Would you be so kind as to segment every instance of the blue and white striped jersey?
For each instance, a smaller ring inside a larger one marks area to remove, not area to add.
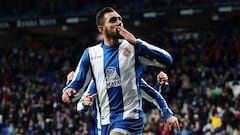
[[[144,79],[141,79],[140,89],[141,87],[142,98],[146,99],[147,101],[156,105],[159,110],[161,110],[163,114],[163,116],[165,120],[171,116],[172,116],[173,113],[172,113],[171,109],[169,109],[167,104],[165,100],[157,90],[161,89],[161,91],[165,91],[167,88],[169,86],[164,84],[162,87],[159,83],[153,88],[149,85],[146,83]],[[101,125],[100,120],[101,122],[100,116],[101,112],[99,112],[99,107],[98,102],[99,104],[97,97],[94,99],[92,104],[88,106],[85,106],[84,103],[84,97],[82,97],[77,104],[77,112],[85,112],[91,109],[90,108],[91,106],[93,113],[96,125],[95,132],[96,135],[101,135]],[[91,95],[95,93],[96,93],[95,83],[92,80],[84,94],[88,94]],[[162,111],[163,110],[161,109],[165,110],[166,111]]]
[[[172,58],[166,50],[161,49],[142,41],[138,39],[136,45],[134,46],[130,44],[124,39],[120,44],[113,47],[106,46],[102,43],[95,46],[89,48],[85,50],[76,70],[72,82],[67,85],[64,89],[71,88],[75,89],[81,97],[92,77],[96,85],[96,88],[98,97],[99,107],[101,114],[101,124],[104,125],[120,120],[129,119],[138,119],[143,118],[142,102],[141,99],[140,85],[143,68],[143,66],[140,62],[139,57],[151,58],[155,63],[159,62],[162,65],[170,65],[172,62]],[[79,97],[75,98],[79,100]]]

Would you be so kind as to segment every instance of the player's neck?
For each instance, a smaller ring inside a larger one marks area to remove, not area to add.
[[[107,46],[114,46],[119,44],[120,42],[120,40],[118,39],[114,39],[110,38],[112,39],[106,38],[104,38],[104,44]]]

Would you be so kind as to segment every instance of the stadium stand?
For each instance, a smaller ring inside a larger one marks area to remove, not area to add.
[[[236,7],[240,6],[239,0],[155,0],[135,0],[131,1],[121,0],[117,1],[105,0],[100,2],[95,0],[64,0],[60,1],[54,0],[50,1],[44,0],[39,1],[21,0],[2,0],[0,4],[0,125],[0,134],[7,135],[92,135],[94,131],[91,111],[84,113],[77,113],[75,104],[68,105],[63,103],[60,97],[61,91],[65,84],[67,73],[74,69],[84,49],[89,46],[98,42],[98,37],[94,22],[94,14],[100,8],[109,4],[129,16],[125,16],[126,26],[140,37],[168,50],[174,59],[173,65],[168,69],[162,69],[169,75],[169,89],[162,93],[180,121],[181,125],[181,131],[169,130],[166,126],[158,110],[152,105],[144,100],[143,105],[145,113],[145,126],[143,134],[167,135],[174,134],[180,135],[185,134],[203,135],[209,133],[216,134],[239,135],[240,129],[240,21],[235,18],[240,16]],[[160,69],[153,67],[147,67],[144,73],[144,79],[152,85],[156,83],[156,76]],[[196,10],[181,10],[185,9],[199,9],[203,9],[201,14],[194,14]],[[74,25],[62,20],[74,21]],[[167,14],[161,17],[162,11]],[[216,11],[208,10],[216,7]],[[183,15],[177,13],[188,13]]]

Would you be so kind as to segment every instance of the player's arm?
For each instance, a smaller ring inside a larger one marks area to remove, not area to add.
[[[87,92],[85,92],[83,96],[79,101],[77,104],[77,112],[85,112],[89,110],[93,103],[94,98],[95,100],[96,94],[96,93],[92,95],[88,95],[90,94]]]
[[[94,99],[96,95],[95,91],[96,93],[96,90],[95,85],[93,81],[94,80],[92,80],[89,85],[86,91],[85,91],[83,95],[77,104],[77,112],[85,112],[89,110],[90,106],[91,106]],[[74,71],[70,71],[72,72],[69,72],[67,76],[67,80],[66,85],[70,83],[72,80],[74,76]],[[92,95],[89,95],[90,94]]]
[[[139,55],[139,56],[143,58],[144,58],[145,62],[143,61],[141,61],[142,59],[140,58],[140,61],[140,62],[144,64],[145,65],[150,65],[160,67],[165,67],[169,65],[173,62],[171,55],[166,51],[162,49],[152,45],[146,42],[139,39],[136,39],[135,36],[123,27],[121,26],[120,25],[117,29],[120,35],[131,44],[135,46],[137,48]]]
[[[178,124],[178,120],[174,115],[173,117],[173,112],[171,110],[168,106],[165,99],[164,99],[160,93],[149,85],[142,79],[141,80],[141,85],[140,83],[141,89],[141,90],[143,98],[144,98],[148,101],[153,103],[157,106],[159,110],[161,110],[164,120],[166,120],[167,124],[170,125],[174,125],[174,127],[178,130],[180,130],[179,123]]]
[[[159,94],[160,93],[163,91],[167,90],[168,86],[169,86],[168,82],[168,78],[167,74],[162,71],[160,71],[157,76],[157,80],[158,82],[154,87],[155,90],[158,90]]]
[[[89,94],[86,92],[85,91],[81,99],[78,101],[77,106],[77,112],[79,112],[79,113],[88,111],[90,108],[90,104],[88,105],[84,103],[84,99],[86,94]]]
[[[140,88],[141,88],[142,96],[143,98],[150,102],[152,102],[157,105],[158,109],[159,108],[161,107],[157,104],[157,102],[152,95],[154,95],[155,92],[154,91],[154,94],[152,90],[156,91],[155,90],[160,93],[161,93],[161,88],[163,88],[166,84],[168,80],[168,78],[167,74],[162,71],[160,71],[157,76],[157,82],[158,80],[157,86],[156,84],[154,88],[153,88],[146,83],[144,79],[141,79],[141,83]]]
[[[169,108],[165,100],[159,92],[149,85],[147,84],[145,80],[141,79],[141,83],[140,86],[143,98],[150,102],[155,104],[158,108],[160,110],[164,113],[165,110],[166,114],[163,114],[165,120],[172,115],[173,115],[173,114]]]
[[[87,89],[84,93],[80,100],[78,101],[77,106],[77,112],[84,112],[88,111],[92,103],[91,98],[91,96],[89,96],[89,92],[92,84],[93,82],[93,80],[92,80],[89,85]],[[68,85],[73,79],[74,75],[74,71],[72,71],[68,73],[67,78],[66,85]]]
[[[137,39],[136,45],[139,55],[139,60],[143,65],[161,67],[161,68],[165,68],[172,64],[173,60],[171,55],[166,51],[163,49],[157,47],[139,39]]]
[[[95,99],[96,95],[96,89],[94,81],[92,80],[89,85],[87,89],[83,95],[82,97],[77,104],[77,112],[84,112],[88,111],[92,104],[94,99]]]
[[[62,100],[67,103],[74,102],[80,99],[87,87],[92,77],[91,76],[90,65],[90,61],[89,57],[88,50],[85,50],[81,59],[79,62],[74,74],[73,80],[63,89],[62,96]]]
[[[158,91],[160,93],[167,90],[169,86],[169,83],[167,82],[161,85],[160,83],[157,83],[154,87],[154,89]]]

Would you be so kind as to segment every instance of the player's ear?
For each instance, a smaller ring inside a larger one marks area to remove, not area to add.
[[[102,33],[103,33],[104,29],[104,26],[99,26],[97,27],[99,32]]]

